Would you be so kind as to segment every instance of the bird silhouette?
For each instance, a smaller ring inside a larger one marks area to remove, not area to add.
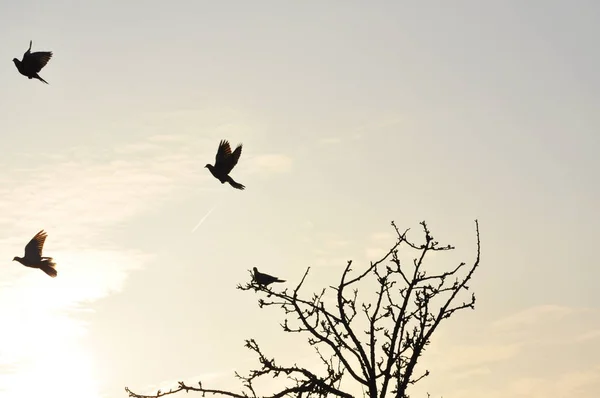
[[[18,70],[22,75],[26,76],[30,79],[35,78],[47,84],[49,83],[42,78],[38,74],[45,65],[46,65],[53,55],[52,52],[36,52],[32,53],[30,52],[32,44],[31,39],[29,49],[25,52],[21,61],[16,58],[13,59],[13,61]]]
[[[57,276],[57,272],[55,268],[56,264],[53,261],[53,257],[43,257],[42,252],[43,246],[47,236],[47,233],[42,230],[37,233],[25,247],[25,254],[23,258],[15,256],[12,261],[17,261],[23,265],[32,268],[38,268],[45,272],[48,275],[53,278]]]
[[[258,271],[257,267],[253,267],[254,275],[254,281],[258,284],[265,287],[275,282],[286,282],[286,281],[270,275],[262,273]]]
[[[242,149],[242,145],[240,143],[232,153],[230,145],[227,140],[221,140],[218,149],[215,159],[215,165],[206,164],[205,168],[208,168],[212,175],[223,183],[228,182],[233,187],[241,190],[245,189],[245,186],[233,180],[229,174],[237,163],[240,157]]]

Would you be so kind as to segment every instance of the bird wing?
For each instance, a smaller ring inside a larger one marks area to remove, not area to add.
[[[27,51],[24,53],[23,58],[24,59],[30,54],[31,46],[32,46],[32,42],[30,39],[30,45]]]
[[[242,144],[239,144],[233,152],[226,160],[225,166],[223,167],[223,171],[227,173],[228,175],[238,162],[239,159],[241,155],[242,149]]]
[[[36,73],[40,72],[43,67],[47,64],[52,57],[52,52],[33,52],[35,53],[25,54],[23,60],[29,68]]]
[[[42,230],[36,234],[25,247],[25,257],[34,259],[41,258],[42,251],[47,235],[47,233]]]
[[[218,149],[215,159],[215,168],[222,169],[227,163],[228,158],[231,156],[231,148],[229,142],[226,140],[221,140]]]

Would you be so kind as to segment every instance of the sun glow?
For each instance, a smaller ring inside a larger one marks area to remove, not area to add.
[[[140,258],[131,253],[107,250],[102,251],[86,250],[75,252],[54,250],[59,276],[53,280],[39,270],[18,267],[10,281],[4,284],[0,290],[0,316],[2,320],[0,331],[0,395],[21,398],[44,396],[67,398],[85,397],[100,398],[99,376],[89,349],[85,347],[83,339],[87,331],[87,323],[77,315],[88,309],[86,303],[105,297],[110,292],[121,288],[128,271],[140,264]]]
[[[44,349],[40,349],[41,344],[37,345],[37,350],[30,350],[26,355],[22,355],[14,373],[3,383],[5,390],[11,397],[20,398],[27,398],[37,396],[48,396],[49,394],[63,398],[74,398],[79,397],[83,394],[87,397],[100,398],[99,388],[95,380],[90,358],[82,347],[75,341],[62,340],[58,342],[54,341],[42,331],[38,338],[47,344]],[[57,321],[52,325],[58,333],[61,329],[61,322]]]
[[[32,300],[21,302],[12,314],[3,310],[3,319],[10,319],[9,323],[4,324],[0,334],[3,343],[0,349],[0,361],[6,369],[0,379],[0,385],[4,393],[11,397],[58,396],[62,398],[80,397],[83,391],[86,397],[100,397],[94,377],[91,358],[78,340],[85,332],[84,325],[55,310],[50,310],[42,306],[38,309],[32,305],[36,300],[43,301],[44,290],[37,294],[31,292],[32,289],[25,289]]]

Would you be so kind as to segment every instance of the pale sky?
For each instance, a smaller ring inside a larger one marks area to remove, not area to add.
[[[258,363],[244,345],[244,338],[254,337],[270,355],[286,360],[314,357],[303,336],[281,333],[282,313],[258,309],[255,293],[236,290],[253,266],[296,284],[309,265],[308,293],[336,282],[349,258],[361,265],[378,258],[394,243],[390,220],[418,235],[420,220],[426,220],[438,241],[458,247],[443,266],[475,259],[475,218],[480,222],[483,262],[470,287],[477,295],[476,310],[459,313],[442,325],[420,363],[432,374],[413,389],[411,396],[455,398],[548,397],[595,398],[600,387],[600,307],[597,232],[600,221],[600,57],[598,49],[600,3],[593,1],[288,1],[24,1],[1,2],[0,131],[2,135],[0,165],[0,251],[4,262],[0,287],[0,393],[8,397],[114,398],[125,397],[124,385],[140,393],[201,378],[207,386],[239,387],[232,371],[246,372]],[[241,192],[214,179],[203,165],[213,162],[220,138],[245,145],[232,177],[247,187]],[[59,276],[55,279],[11,261],[40,228],[49,232],[43,251],[56,259]],[[31,39],[34,51],[54,51],[54,56],[40,74],[50,85],[20,75],[11,61],[26,51]]]

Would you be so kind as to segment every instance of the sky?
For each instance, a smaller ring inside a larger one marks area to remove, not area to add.
[[[126,397],[124,386],[141,393],[200,379],[208,386],[237,386],[233,371],[245,372],[257,364],[243,341],[253,336],[266,351],[285,359],[314,358],[303,337],[281,333],[282,313],[258,309],[255,293],[236,290],[253,266],[287,280],[283,287],[296,284],[310,265],[307,293],[336,282],[348,260],[365,265],[383,255],[395,241],[391,221],[420,239],[418,222],[425,220],[440,243],[456,245],[456,252],[435,259],[447,268],[475,259],[475,219],[479,220],[483,260],[470,286],[477,296],[476,310],[459,313],[442,325],[419,363],[432,374],[412,389],[411,395],[451,398],[500,397],[596,397],[600,384],[600,300],[596,287],[600,274],[596,238],[600,217],[600,102],[599,3],[592,1],[375,1],[127,1],[22,1],[0,3],[1,36],[0,95],[1,172],[0,177],[0,393],[15,398],[45,396],[105,398]],[[245,145],[232,177],[247,187],[243,192],[219,183],[203,166],[212,162],[220,139]],[[55,279],[11,261],[41,228],[49,232],[43,252],[55,258],[59,275]],[[11,61],[26,51],[31,39],[34,51],[54,51],[54,56],[40,74],[50,85],[20,75]]]

